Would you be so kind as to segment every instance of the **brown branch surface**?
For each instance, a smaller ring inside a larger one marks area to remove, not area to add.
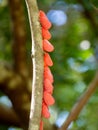
[[[13,38],[14,36],[13,43],[13,47],[12,49],[13,53],[14,65],[14,69],[18,74],[19,72],[22,76],[26,76],[27,75],[26,56],[26,35],[25,18],[23,6],[22,4],[23,4],[21,0],[8,0],[9,4],[11,17],[12,18],[12,22],[13,28],[12,26],[13,34]]]
[[[59,130],[67,130],[68,127],[72,121],[76,120],[76,119],[83,108],[91,96],[95,91],[98,86],[98,72],[96,72],[96,74],[94,78],[88,87],[88,88],[85,92],[80,98],[78,101],[73,107],[68,117],[64,123]]]
[[[39,127],[41,115],[42,100],[43,90],[43,55],[42,42],[41,29],[39,21],[39,13],[36,0],[26,0],[27,7],[29,18],[31,31],[32,43],[32,52],[31,56],[32,54],[33,70],[33,76],[32,91],[31,108],[30,115],[29,130],[39,130]]]

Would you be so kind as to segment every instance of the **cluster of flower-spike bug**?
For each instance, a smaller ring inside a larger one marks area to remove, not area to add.
[[[42,109],[42,117],[47,118],[49,118],[50,117],[49,106],[53,105],[55,101],[53,97],[52,98],[53,88],[53,76],[49,67],[50,67],[54,64],[53,63],[49,54],[48,53],[48,52],[52,52],[54,49],[53,45],[49,42],[49,41],[51,37],[51,35],[49,31],[48,31],[51,27],[51,23],[48,19],[44,12],[40,10],[39,13],[39,18],[41,26],[42,31],[42,35],[43,43],[42,41],[43,46],[44,56],[44,74],[43,89],[43,94]],[[40,130],[43,130],[43,122],[41,119],[40,126]]]

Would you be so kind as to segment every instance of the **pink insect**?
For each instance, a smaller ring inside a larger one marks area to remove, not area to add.
[[[53,45],[47,40],[50,40],[51,36],[50,32],[49,31],[50,27],[52,26],[50,21],[48,19],[46,15],[43,11],[39,11],[39,20],[41,25],[42,31],[42,36],[43,40],[42,44],[44,53],[44,59],[43,57],[44,61],[44,79],[42,80],[44,80],[43,84],[44,82],[43,87],[43,93],[42,108],[42,113],[41,113],[44,118],[48,118],[50,117],[49,106],[54,104],[55,102],[54,98],[52,96],[53,90],[53,86],[52,84],[54,80],[53,81],[53,76],[49,68],[50,67],[53,65],[53,62],[49,54],[48,53],[48,52],[52,52],[54,49]],[[40,130],[43,130],[43,122],[41,119],[40,126]]]

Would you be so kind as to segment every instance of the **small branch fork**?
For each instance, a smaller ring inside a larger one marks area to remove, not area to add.
[[[42,100],[43,90],[43,55],[42,42],[41,29],[39,21],[39,13],[36,0],[26,0],[26,2],[29,18],[30,26],[31,30],[32,46],[32,52],[31,57],[32,55],[33,69],[33,78],[32,89],[31,106],[30,115],[29,130],[39,130],[39,127],[41,115]]]

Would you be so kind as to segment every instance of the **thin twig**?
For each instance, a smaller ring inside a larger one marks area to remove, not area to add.
[[[96,74],[94,78],[88,87],[88,88],[85,92],[80,98],[78,101],[73,107],[68,117],[64,123],[59,130],[67,130],[68,127],[72,121],[76,120],[76,119],[83,108],[91,96],[95,91],[98,86],[98,72],[96,72]]]
[[[43,92],[43,56],[42,41],[41,30],[39,20],[39,13],[36,0],[26,0],[27,7],[29,18],[31,31],[32,43],[32,52],[31,57],[32,55],[33,69],[33,76],[32,91],[31,106],[30,115],[29,130],[39,130],[39,127],[41,115],[42,98]]]

